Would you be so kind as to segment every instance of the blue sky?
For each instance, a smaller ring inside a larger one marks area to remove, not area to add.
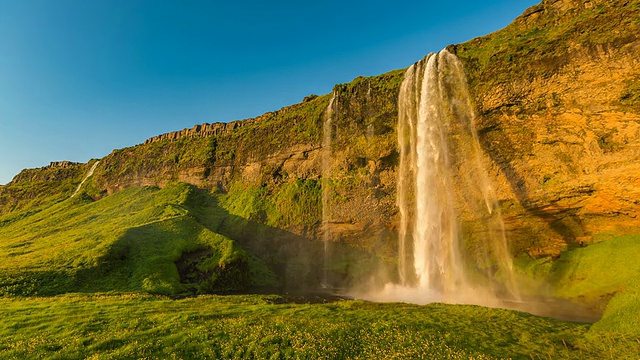
[[[301,101],[308,93],[323,94],[330,92],[334,84],[347,82],[360,75],[374,75],[407,66],[430,52],[483,35],[504,27],[527,8],[539,2],[535,0],[457,1],[406,0],[386,1],[220,1],[216,0],[154,1],[116,0],[102,1],[70,0],[0,0],[0,184],[8,183],[21,169],[44,166],[53,161],[69,160],[83,162],[108,155],[114,149],[137,144],[152,136],[206,122],[223,122],[252,117]]]

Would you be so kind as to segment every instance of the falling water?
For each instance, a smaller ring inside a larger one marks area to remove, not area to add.
[[[437,54],[432,54],[408,68],[399,93],[398,139],[400,162],[398,171],[397,204],[400,212],[398,274],[399,284],[388,285],[382,293],[368,296],[374,300],[398,300],[422,303],[437,301],[494,305],[498,298],[515,298],[516,294],[511,261],[504,233],[504,228],[495,194],[483,165],[482,154],[474,124],[475,115],[469,94],[462,64],[455,55],[443,50]],[[462,240],[471,233],[477,234],[475,240],[466,243]]]
[[[92,166],[81,182],[77,187],[74,192],[71,196],[71,198],[75,196],[80,190],[82,186],[85,182],[94,172],[97,166],[100,162],[101,161],[96,161]]]
[[[331,170],[332,142],[332,130],[333,104],[336,96],[336,92],[334,92],[325,111],[323,129],[322,152],[322,179],[321,183],[322,191],[322,235],[324,250],[323,277],[322,287],[329,287],[328,276],[328,269],[330,265],[330,249],[331,233],[329,224],[331,213],[331,206],[330,202],[331,196],[330,186]]]

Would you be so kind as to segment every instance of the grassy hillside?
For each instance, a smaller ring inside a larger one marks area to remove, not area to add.
[[[247,254],[232,240],[208,229],[192,214],[201,204],[196,201],[198,190],[191,185],[178,184],[161,190],[153,187],[130,188],[95,202],[85,194],[58,203],[30,216],[20,217],[7,216],[0,218],[0,248],[4,258],[0,265],[0,293],[4,295],[46,295],[72,291],[127,291],[170,294],[179,293],[194,287],[201,291],[241,289],[250,284]],[[177,261],[183,267],[183,274],[178,273]]]
[[[319,279],[306,278],[300,264],[317,265],[320,251],[309,244],[304,252],[296,253],[300,239],[285,240],[289,234],[230,213],[225,206],[239,213],[253,204],[224,196],[215,196],[187,184],[179,183],[160,189],[153,187],[132,187],[95,202],[85,194],[57,203],[35,214],[19,218],[3,217],[0,229],[0,249],[5,256],[0,266],[0,358],[136,358],[140,357],[211,358],[467,358],[480,359],[505,358],[636,358],[640,353],[638,340],[640,292],[637,285],[640,269],[633,255],[640,251],[639,238],[601,235],[595,243],[566,252],[559,260],[521,260],[518,265],[530,278],[543,280],[552,285],[556,295],[598,298],[616,292],[602,319],[594,325],[564,322],[501,309],[437,304],[423,306],[344,301],[328,304],[294,304],[279,296],[210,296],[179,300],[144,293],[171,295],[235,290],[258,285],[275,285],[277,281],[319,283]],[[261,260],[251,255],[266,246],[274,258]],[[282,266],[296,275],[276,268],[277,277],[264,263]],[[371,266],[354,259],[343,260],[354,265]],[[250,251],[244,251],[233,239],[239,239]],[[254,240],[264,235],[269,241]],[[280,244],[274,238],[284,238]]]
[[[88,164],[69,163],[71,162],[54,163],[39,169],[25,169],[8,184],[0,187],[0,216],[12,213],[17,217],[32,214],[52,204],[63,200],[71,196],[85,174],[93,163],[91,160]]]
[[[544,258],[532,260],[523,256],[516,260],[516,268],[524,275],[522,287],[533,294],[543,294],[572,299],[579,302],[600,306],[604,313],[603,318],[593,326],[593,331],[635,337],[640,336],[640,286],[640,235],[631,235],[619,236],[604,233],[594,237],[594,242],[585,247],[574,247],[563,253],[558,259]],[[532,286],[528,288],[524,285],[530,282]]]
[[[23,299],[0,299],[0,359],[21,358],[73,359],[90,358],[158,358],[267,359],[430,359],[632,359],[640,356],[640,346],[634,338],[590,333],[588,325],[557,321],[512,311],[471,306],[434,304],[423,306],[400,304],[376,304],[357,301],[343,301],[326,304],[302,304],[282,303],[283,299],[276,296],[208,296],[175,301],[160,297],[137,295],[109,296],[70,296]]]

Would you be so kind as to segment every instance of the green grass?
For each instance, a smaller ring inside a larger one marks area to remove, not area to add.
[[[425,306],[401,304],[379,304],[356,301],[345,301],[327,304],[274,304],[279,298],[272,296],[207,296],[173,301],[163,297],[136,295],[67,295],[53,298],[0,299],[0,359],[23,358],[73,359],[88,358],[186,358],[340,359],[491,359],[495,358],[544,359],[633,358],[640,354],[637,342],[621,339],[608,339],[595,335],[587,337],[589,325],[563,322],[511,311],[470,306],[433,304]]]
[[[585,247],[572,248],[565,252],[556,260],[549,258],[531,260],[520,258],[516,261],[519,271],[529,278],[537,279],[550,286],[554,296],[569,298],[588,303],[605,303],[611,299],[606,306],[603,319],[594,325],[595,330],[636,337],[640,335],[640,309],[637,305],[640,300],[640,234],[616,236],[608,234],[593,237],[594,242]],[[537,287],[534,291],[541,290]]]
[[[562,254],[559,260],[554,262],[551,270],[549,279],[559,288],[559,295],[568,297],[587,296],[592,293],[606,293],[618,290],[630,280],[640,276],[640,235],[619,236],[609,240],[596,243],[583,248],[575,248]]]
[[[591,330],[596,333],[603,334],[611,334],[611,336],[636,338],[640,340],[640,309],[637,308],[640,303],[640,276],[626,283],[620,291],[609,303],[602,319],[595,324]]]
[[[0,295],[47,295],[71,291],[139,291],[168,294],[179,293],[190,287],[220,290],[242,288],[248,281],[248,260],[244,251],[232,240],[209,229],[192,214],[189,205],[197,207],[200,203],[189,201],[201,191],[188,184],[177,184],[161,190],[153,187],[130,188],[95,202],[85,194],[60,202],[40,212],[0,225],[0,251],[4,254],[0,267]],[[195,265],[207,279],[194,284],[181,284],[175,264],[184,253],[207,248],[212,249],[212,256]]]
[[[543,258],[531,261],[523,258],[517,260],[521,271],[534,278],[543,279],[554,286],[556,295],[569,298],[584,297],[595,297],[614,292],[620,289],[631,280],[640,276],[640,235],[619,236],[583,247],[574,247],[561,254],[560,259]]]

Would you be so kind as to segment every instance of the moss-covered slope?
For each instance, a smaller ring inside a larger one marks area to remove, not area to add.
[[[4,295],[45,295],[73,291],[92,291],[142,292],[174,294],[190,290],[203,292],[244,289],[250,284],[249,261],[245,252],[238,244],[227,237],[212,231],[192,213],[200,211],[205,204],[197,200],[199,190],[188,184],[177,184],[161,190],[153,187],[133,187],[95,202],[85,194],[63,201],[35,214],[15,220],[0,216],[0,247],[3,257],[0,267],[0,293]],[[192,256],[199,251],[202,256]]]

